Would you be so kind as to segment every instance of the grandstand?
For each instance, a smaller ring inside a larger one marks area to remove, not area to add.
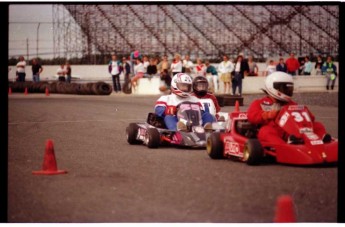
[[[171,55],[177,52],[183,55],[189,53],[192,57],[200,56],[211,59],[225,53],[233,57],[240,52],[247,56],[251,54],[257,58],[265,58],[287,54],[292,51],[299,55],[320,54],[338,56],[339,30],[339,5],[287,5],[219,4],[196,5],[192,4],[149,4],[138,5],[121,3],[123,4],[105,5],[79,4],[53,5],[54,56],[70,58],[76,57],[97,55],[107,57],[113,52],[121,55],[128,54],[134,50],[139,50],[145,54],[164,54]]]

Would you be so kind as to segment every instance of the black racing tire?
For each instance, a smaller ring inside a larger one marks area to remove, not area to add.
[[[259,165],[261,162],[263,158],[263,149],[258,139],[248,139],[245,144],[244,146],[243,155],[243,161],[244,161],[249,165]]]
[[[123,88],[122,89],[123,93],[127,94],[131,94],[132,92],[132,86],[131,81],[128,81],[123,84]]]
[[[127,142],[132,145],[137,144],[139,144],[143,142],[139,140],[137,140],[137,137],[139,126],[135,123],[130,123],[128,127],[126,128],[126,132]]]
[[[209,156],[213,159],[220,159],[224,158],[223,153],[223,144],[220,137],[220,133],[218,132],[214,132],[208,137],[206,145],[206,149]]]
[[[160,146],[161,137],[160,139],[160,134],[156,128],[148,128],[146,133],[146,144],[148,148],[158,148],[159,144]]]

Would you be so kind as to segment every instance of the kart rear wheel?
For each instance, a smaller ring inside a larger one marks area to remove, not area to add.
[[[208,155],[213,159],[222,159],[223,157],[223,144],[220,138],[220,134],[219,132],[215,132],[210,135],[207,140],[206,147]]]
[[[263,149],[260,143],[257,139],[248,139],[245,144],[244,146],[243,157],[243,161],[244,161],[249,165],[258,165],[261,161],[263,157]]]
[[[160,134],[156,128],[148,128],[146,134],[145,142],[146,142],[148,148],[158,148],[158,147],[160,144]]]
[[[126,132],[127,142],[132,145],[135,144],[139,144],[143,142],[139,140],[137,140],[137,137],[139,126],[135,123],[130,123],[128,127],[126,128]]]

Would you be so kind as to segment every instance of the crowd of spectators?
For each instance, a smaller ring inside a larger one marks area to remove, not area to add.
[[[281,57],[277,63],[273,59],[269,59],[266,68],[260,71],[257,63],[251,55],[247,58],[241,53],[234,59],[230,59],[228,55],[223,55],[221,60],[212,65],[209,60],[205,60],[199,57],[193,62],[188,54],[183,57],[179,53],[174,54],[173,59],[169,60],[167,55],[163,55],[162,57],[142,55],[139,51],[134,51],[128,56],[121,56],[120,60],[116,54],[112,54],[111,58],[108,64],[108,72],[111,76],[115,93],[120,93],[124,85],[130,83],[133,89],[137,89],[138,80],[142,78],[160,78],[165,84],[163,90],[169,90],[172,77],[176,74],[182,72],[189,74],[193,79],[197,76],[202,76],[206,77],[209,83],[209,91],[216,93],[220,93],[236,95],[242,95],[242,80],[247,76],[267,76],[276,71],[286,72],[292,76],[301,75],[309,76],[312,75],[323,75],[327,76],[327,89],[333,89],[335,81],[337,77],[337,69],[333,62],[332,56],[328,56],[325,62],[320,54],[314,63],[312,63],[309,56],[297,59],[292,52],[287,59]],[[56,72],[58,76],[59,81],[71,82],[72,77],[70,64],[67,62],[59,67]],[[25,73],[26,62],[23,56],[20,56],[16,67],[16,81],[25,81],[26,74]],[[39,82],[43,68],[36,59],[32,59],[32,74],[34,82]],[[121,86],[120,77],[123,73],[125,83]],[[219,89],[219,83],[223,83],[223,91]]]
[[[134,70],[132,80],[132,86],[135,90],[139,78],[148,78],[159,77],[165,82],[165,86],[162,90],[169,90],[171,79],[175,74],[182,72],[189,74],[194,78],[198,76],[202,76],[206,77],[210,85],[209,91],[216,93],[220,93],[236,95],[242,95],[242,80],[247,76],[267,76],[276,71],[286,72],[292,76],[300,75],[304,75],[308,76],[313,75],[327,75],[321,55],[317,57],[314,68],[309,56],[305,56],[301,61],[295,57],[295,53],[290,53],[290,55],[287,59],[281,58],[276,63],[273,59],[269,60],[266,68],[260,72],[258,64],[254,60],[253,56],[248,56],[247,60],[241,52],[235,59],[231,59],[226,55],[222,55],[222,60],[215,64],[211,64],[208,60],[204,60],[201,58],[196,58],[195,63],[191,60],[189,55],[186,55],[182,58],[180,54],[176,53],[170,62],[166,54],[161,57],[163,58],[143,56],[139,53],[137,58],[131,55]],[[328,87],[332,90],[335,81],[329,77],[330,82]],[[223,89],[221,92],[218,85],[221,81],[223,84]],[[334,63],[331,68],[335,67]]]

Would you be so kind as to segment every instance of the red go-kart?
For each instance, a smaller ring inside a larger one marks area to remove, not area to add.
[[[256,165],[263,161],[263,158],[270,156],[275,158],[276,162],[286,164],[305,165],[309,165],[331,163],[336,163],[338,160],[338,140],[334,138],[328,143],[323,143],[322,139],[317,136],[314,132],[312,122],[306,106],[300,105],[283,106],[275,120],[276,124],[284,130],[289,135],[294,135],[302,139],[301,144],[290,144],[283,140],[267,142],[263,143],[257,139],[258,127],[248,122],[247,113],[238,111],[238,105],[233,113],[229,113],[228,123],[225,132],[214,132],[208,137],[206,146],[208,155],[213,159],[230,158],[234,158],[245,162],[249,165]]]

